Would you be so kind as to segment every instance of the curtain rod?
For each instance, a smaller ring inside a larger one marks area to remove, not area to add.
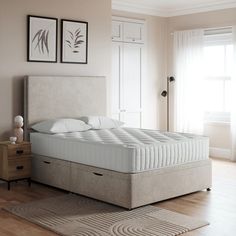
[[[221,27],[217,27],[207,28],[203,28],[204,31],[219,30],[228,29],[232,29],[233,26],[223,26]],[[174,32],[171,32],[170,35],[174,35]],[[201,28],[196,28],[199,29]]]

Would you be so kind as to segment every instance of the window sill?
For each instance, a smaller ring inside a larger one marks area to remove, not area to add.
[[[204,125],[208,125],[221,126],[230,126],[231,123],[230,122],[218,121],[204,121]]]

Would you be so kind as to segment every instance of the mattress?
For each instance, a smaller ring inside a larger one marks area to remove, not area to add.
[[[31,133],[30,138],[32,145],[32,152],[38,155],[51,157],[70,161],[78,163],[97,167],[125,173],[133,173],[152,170],[160,168],[184,164],[185,163],[199,161],[208,159],[209,149],[209,141],[207,137],[190,134],[163,132],[155,130],[150,130],[130,128],[118,128],[114,129],[92,130],[81,132],[55,134]]]

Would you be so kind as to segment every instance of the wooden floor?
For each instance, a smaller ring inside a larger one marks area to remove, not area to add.
[[[211,192],[204,191],[192,194],[155,204],[157,206],[192,216],[207,220],[211,223],[210,225],[183,235],[190,236],[231,236],[236,235],[236,163],[214,160],[213,163],[213,186]],[[37,184],[32,184],[32,188],[28,188],[26,182],[13,183],[11,191],[7,191],[5,182],[0,184],[0,207],[22,202],[27,202],[48,197],[57,196],[64,192]],[[0,236],[50,236],[57,235],[36,225],[21,219],[2,210],[0,210]]]

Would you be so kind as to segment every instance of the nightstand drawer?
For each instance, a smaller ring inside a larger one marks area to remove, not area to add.
[[[19,156],[30,155],[31,153],[31,149],[30,145],[23,145],[19,146],[17,145],[13,146],[13,145],[9,148],[8,149],[8,157],[15,157]]]
[[[31,171],[31,158],[23,158],[19,159],[12,159],[8,161],[8,179],[11,180],[9,179],[25,178],[30,177]]]

